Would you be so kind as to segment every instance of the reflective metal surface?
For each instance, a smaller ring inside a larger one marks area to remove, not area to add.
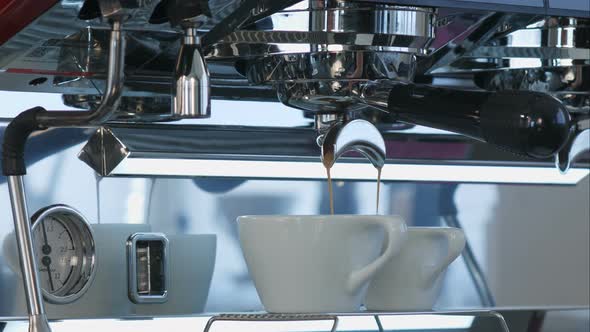
[[[123,88],[125,61],[125,41],[124,34],[121,29],[121,22],[116,20],[112,20],[109,41],[108,65],[106,89],[100,104],[97,109],[86,112],[81,111],[77,112],[61,112],[57,111],[40,113],[37,120],[41,125],[46,127],[65,126],[84,126],[101,124],[109,120],[118,107]]]
[[[504,75],[499,69],[518,68],[576,73],[588,66],[587,19],[561,17],[546,18],[524,14],[469,12],[461,15],[441,9],[442,20],[435,24],[433,10],[427,8],[350,2],[325,2],[319,7],[308,8],[310,4],[306,1],[266,17],[268,4],[262,4],[251,13],[255,19],[248,26],[228,35],[227,40],[205,50],[210,78],[212,98],[260,100],[277,100],[277,95],[291,106],[308,110],[322,111],[364,108],[353,101],[364,80],[384,79],[411,81],[416,76],[435,75],[434,84],[443,76],[480,72]],[[8,42],[0,46],[0,88],[9,90],[65,93],[73,105],[83,106],[104,90],[108,44],[103,23],[92,21],[87,24],[74,20],[76,6],[65,2],[56,6]],[[144,7],[134,10],[131,18],[125,22],[127,43],[125,96],[142,97],[132,101],[122,102],[123,107],[115,118],[126,121],[158,121],[171,119],[170,93],[173,81],[172,76],[182,37],[180,33],[166,24],[146,25],[144,20],[155,3],[146,3]],[[235,8],[235,2],[214,1],[209,4],[214,14],[199,30],[200,35]],[[579,107],[584,97],[572,98],[572,94],[556,93],[563,102]],[[513,53],[472,56],[489,48]],[[315,33],[339,33],[341,37],[326,40]],[[48,33],[34,40],[27,37],[40,29]],[[74,21],[70,26],[51,26],[54,21]],[[535,89],[545,81],[538,80],[521,89]],[[300,15],[310,15],[318,16],[316,21],[302,21]],[[466,76],[452,76],[453,84],[466,80]],[[374,14],[352,15],[356,10],[363,13],[372,7]],[[371,32],[386,32],[387,38],[377,38]],[[40,78],[46,79],[45,83],[34,85],[28,84]],[[223,45],[227,45],[227,53],[223,53]],[[410,54],[418,55],[415,62]],[[91,104],[99,106],[95,99]],[[344,36],[357,36],[351,39]]]
[[[28,215],[23,176],[8,176],[8,181],[14,226],[20,260],[20,264],[27,303],[27,307],[29,320],[29,332],[50,332],[51,330],[47,322],[43,300],[40,285],[38,268],[36,262],[33,245],[30,223]]]
[[[561,101],[571,114],[590,114],[590,66],[578,65],[565,67],[557,68],[525,69],[519,69],[478,73],[474,74],[474,81],[475,85],[481,88],[492,91],[511,90],[523,90],[545,92],[553,96]]]
[[[98,130],[84,147],[79,157],[101,175],[141,176],[158,175],[283,179],[323,179],[326,171],[320,162],[321,151],[316,142],[317,133],[311,128],[273,128],[228,126],[221,128],[213,126],[167,125],[160,124],[139,126],[112,125]],[[455,181],[497,183],[533,183],[576,184],[588,174],[587,161],[580,159],[568,174],[562,175],[555,168],[553,160],[537,160],[520,157],[493,147],[457,136],[439,135],[422,135],[381,129],[381,134],[375,130],[370,137],[366,131],[339,141],[350,143],[373,137],[377,157],[382,150],[378,135],[383,135],[387,151],[382,177],[383,181]],[[372,166],[363,163],[364,159],[359,155],[343,156],[335,165],[335,179],[366,180],[375,178],[375,171]],[[349,145],[345,144],[338,150],[342,152],[348,150]]]
[[[268,57],[258,61],[253,61],[246,64],[246,74],[250,81],[257,84],[272,83],[276,88],[279,100],[288,106],[312,112],[322,113],[333,112],[350,112],[362,110],[367,107],[358,98],[364,85],[370,80],[381,79],[387,79],[399,81],[412,81],[414,74],[415,56],[411,54],[382,52],[362,52],[340,52],[301,54]]]
[[[359,152],[368,159],[375,168],[381,169],[385,165],[386,147],[383,138],[377,128],[368,121],[359,119],[348,122],[333,124],[321,138],[321,158],[322,162],[326,168],[331,168],[341,155],[347,152],[354,151]]]
[[[460,332],[477,332],[500,331],[526,332],[529,326],[536,327],[539,332],[559,332],[555,327],[555,322],[565,323],[568,332],[573,331],[572,327],[584,328],[583,318],[586,310],[525,310],[514,309],[499,312],[478,310],[472,310],[410,313],[376,313],[325,315],[244,313],[240,314],[220,314],[212,316],[166,318],[162,319],[126,321],[104,320],[90,320],[53,322],[52,325],[63,331],[75,331],[75,328],[122,329],[126,330],[135,327],[147,332],[158,331],[163,328],[176,329],[189,325],[196,329],[210,332],[252,330],[278,330],[287,332],[306,331],[328,332],[337,331],[419,331],[448,330]],[[19,322],[8,322],[9,331],[21,331]],[[576,325],[576,316],[582,317],[578,320]],[[551,324],[542,324],[547,321]]]
[[[319,168],[315,180],[286,180],[291,175],[302,171],[306,164],[296,163],[284,167],[282,180],[224,177],[224,173],[238,175],[249,170],[270,174],[280,171],[281,164],[277,163],[271,168],[255,168],[225,163],[211,166],[208,161],[195,160],[192,166],[204,168],[195,171],[217,172],[220,178],[180,176],[142,177],[137,176],[96,178],[93,170],[75,158],[85,141],[78,143],[40,160],[30,154],[27,185],[28,201],[31,211],[56,202],[66,203],[77,208],[92,222],[106,225],[123,222],[131,226],[150,226],[152,231],[170,234],[216,234],[218,239],[218,253],[205,312],[242,312],[262,309],[254,287],[250,279],[236,237],[235,216],[249,214],[317,214],[328,213],[325,171],[319,161],[319,149],[315,142],[316,133],[312,128],[302,130],[308,141],[310,165]],[[498,309],[517,306],[543,308],[565,306],[587,306],[588,250],[588,177],[573,186],[460,184],[454,198],[466,235],[496,297]],[[440,192],[439,182],[417,182],[409,181],[389,181],[382,184],[380,214],[402,215],[409,225],[424,226],[441,226],[440,213],[437,208]],[[359,159],[366,170],[364,181],[334,180],[335,212],[340,213],[374,214],[375,169],[363,159]],[[492,155],[489,146],[475,144],[464,148],[451,144],[453,138],[461,142],[461,137],[444,136],[449,144],[443,145],[435,137],[409,133],[398,138],[407,144],[394,144],[387,152],[392,156],[429,154],[429,158],[445,155],[447,160],[452,160],[452,155]],[[480,300],[463,260],[459,260],[450,266],[437,309],[481,308]],[[4,257],[0,257],[0,308],[1,316],[22,317],[26,315],[25,306],[15,313],[14,300],[18,279],[7,266]],[[0,239],[12,231],[6,182],[0,184]],[[451,176],[447,169],[439,168],[426,172],[415,166],[407,165],[403,174],[420,177],[426,181],[436,176]],[[273,134],[277,141],[276,151],[269,144],[267,153],[275,155],[280,145],[295,148],[301,146],[298,140],[281,141],[277,131],[292,134],[293,129],[277,128]],[[454,173],[458,181],[473,175],[495,176],[494,172],[503,168],[480,170],[468,167]],[[35,145],[40,153],[54,144],[42,133]],[[241,103],[249,108],[242,118],[229,117],[234,121],[245,122],[260,104]],[[175,145],[182,147],[192,141],[206,151],[213,151],[213,147],[188,136],[185,142]],[[229,139],[227,148],[248,152],[249,142],[239,145]],[[183,158],[157,164],[165,172],[177,162],[182,166]],[[338,165],[349,161],[341,158],[335,165],[334,172],[347,171],[348,167],[337,170]],[[204,136],[215,136],[215,131],[193,130]],[[61,141],[68,141],[63,134],[77,132],[73,129],[62,129]],[[534,176],[541,183],[549,178],[538,174]],[[123,280],[122,298],[127,298],[126,284]],[[548,171],[559,175],[548,160]],[[268,114],[284,115],[271,107]],[[79,330],[86,321],[76,321],[75,325]],[[220,137],[233,137],[230,132],[219,133]],[[260,141],[270,141],[269,136],[261,136]],[[105,310],[102,317],[114,317]],[[230,102],[220,107],[232,109]],[[523,177],[525,172],[513,175]]]
[[[206,118],[210,116],[210,82],[209,73],[202,54],[200,44],[194,28],[189,27],[183,32],[185,33],[176,64],[173,81],[174,80],[172,93],[173,99],[172,112],[175,118]]]
[[[49,276],[48,281],[42,289],[44,299],[54,304],[64,304],[73,302],[85,294],[95,278],[96,272],[96,254],[95,241],[92,230],[87,220],[77,210],[65,205],[52,205],[38,211],[31,217],[32,230],[36,247],[41,249],[36,258],[43,264],[46,270],[40,269],[40,273],[48,272]],[[61,225],[61,231],[56,237],[55,242],[50,245],[46,238],[52,227],[57,230],[57,227],[51,223],[57,223]],[[62,273],[63,280],[55,279],[55,265],[64,266],[68,274]],[[39,259],[43,254],[50,260]],[[53,260],[48,256],[54,251]],[[54,282],[58,287],[54,290]],[[54,269],[50,268],[53,262]],[[50,229],[47,224],[52,224]],[[68,236],[64,237],[64,231]],[[44,241],[44,245],[38,245]],[[68,251],[61,248],[68,248]],[[67,255],[71,255],[68,260]]]
[[[168,269],[168,260],[170,259],[168,250],[169,242],[165,234],[159,233],[135,233],[129,237],[127,241],[128,277],[128,290],[129,298],[135,303],[165,303],[168,299],[168,286],[170,275]],[[152,242],[159,244],[158,251],[151,246]],[[152,278],[159,281],[152,283]]]
[[[125,51],[110,45],[107,21],[76,19],[84,1],[63,0],[0,47],[0,90],[63,93],[66,105],[94,109],[119,108],[109,124],[93,133],[71,128],[44,132],[31,138],[27,187],[29,206],[37,208],[58,202],[73,205],[98,224],[123,223],[181,237],[215,233],[219,243],[217,256],[212,240],[206,249],[184,250],[173,271],[202,270],[196,254],[208,252],[206,274],[174,284],[176,290],[198,297],[199,302],[178,302],[167,308],[116,306],[127,301],[126,285],[113,285],[114,303],[93,311],[96,317],[144,317],[176,315],[181,307],[189,312],[251,312],[263,309],[244,263],[236,233],[235,217],[247,214],[321,214],[329,211],[324,170],[311,119],[318,113],[329,130],[332,121],[345,117],[370,121],[369,130],[340,142],[370,141],[374,163],[384,162],[381,213],[402,215],[409,225],[440,227],[443,211],[439,205],[445,181],[460,184],[452,198],[472,249],[466,263],[478,262],[479,268],[467,268],[461,261],[450,266],[436,310],[491,307],[504,313],[487,312],[493,323],[482,323],[481,312],[453,321],[432,313],[417,318],[409,314],[364,324],[376,330],[436,329],[449,322],[462,331],[536,330],[564,332],[568,319],[541,327],[548,308],[583,307],[582,329],[587,329],[589,240],[588,235],[589,158],[584,140],[588,138],[587,116],[589,107],[587,70],[589,66],[588,19],[575,18],[576,11],[548,12],[552,0],[543,2],[538,11],[518,10],[518,15],[487,4],[478,11],[450,5],[451,0],[414,2],[405,0],[389,5],[372,1],[208,1],[212,19],[200,17],[198,33],[207,46],[197,58],[200,72],[210,71],[211,98],[223,99],[211,114],[214,118],[172,125],[136,123],[173,119],[174,68],[183,37],[178,27],[167,24],[147,25],[157,1],[127,2],[133,9],[125,23]],[[564,175],[555,168],[556,161],[522,158],[461,136],[395,124],[395,115],[372,110],[384,106],[382,102],[363,103],[365,88],[382,80],[492,91],[518,90],[543,92],[558,98],[576,120],[569,141],[556,160]],[[342,156],[334,166],[335,213],[374,214],[375,169],[360,155],[353,152]],[[26,317],[19,279],[0,256],[0,317]],[[115,104],[99,100],[109,85],[109,53],[125,59],[118,69],[126,74]],[[0,177],[0,235],[8,234],[12,228],[6,179]],[[157,318],[145,326],[164,330],[196,323],[175,318],[161,323]],[[113,245],[110,275],[124,276],[125,266]],[[89,317],[71,307],[49,307],[56,312],[67,311],[74,317]],[[250,103],[245,100],[277,101],[306,112],[288,111],[278,103]],[[82,297],[77,302],[82,309],[101,302]],[[77,332],[95,321],[71,322]],[[105,0],[100,10],[117,16],[118,10],[107,8]],[[347,127],[332,131],[337,143]],[[488,281],[486,286],[471,274],[475,270]],[[237,19],[226,26],[214,26],[228,17]],[[486,299],[481,290],[494,295],[495,303]],[[351,144],[340,144],[338,151],[347,151]],[[473,8],[479,1],[462,1]],[[106,328],[116,331],[124,322]],[[58,322],[55,326],[66,327],[69,322]],[[143,324],[133,320],[134,330]],[[187,243],[203,242],[189,237]],[[78,155],[90,168],[74,158]]]
[[[208,55],[210,58],[247,57],[329,51],[340,51],[350,49],[380,51],[394,51],[425,54],[428,43],[434,36],[434,26],[435,10],[428,8],[377,4],[368,2],[338,1],[304,1],[256,22],[256,30],[242,30],[231,33],[220,42],[213,45]]]
[[[204,329],[204,332],[208,332],[212,330],[215,323],[228,322],[238,323],[237,326],[241,321],[242,323],[257,322],[261,323],[276,322],[294,322],[305,323],[310,321],[314,322],[327,321],[332,322],[332,327],[328,330],[331,332],[335,332],[338,326],[338,315],[290,314],[222,314],[220,315],[214,316],[209,319]]]
[[[45,315],[34,315],[29,317],[29,327],[28,331],[31,332],[50,332],[52,331],[50,326]]]
[[[490,307],[495,307],[495,301],[492,293],[490,289],[484,273],[477,260],[469,243],[467,243],[462,253],[462,256],[467,266],[467,269],[470,273],[480,298],[483,306]],[[455,215],[451,214],[443,216],[443,220],[447,226],[464,229]]]
[[[97,2],[100,9],[100,13],[96,13],[107,19],[114,19],[112,18],[120,19],[124,19],[130,15],[129,11],[138,7],[139,7],[140,3],[139,1],[129,1],[109,0],[98,0]],[[87,0],[84,5],[88,5]],[[83,10],[83,6],[81,10]]]
[[[124,96],[120,98],[119,105],[112,116],[114,120],[118,121],[135,122],[163,122],[173,120],[171,96],[156,95],[152,97],[139,97],[135,96],[131,97]],[[101,102],[101,96],[97,95],[81,95],[62,95],[63,104],[66,106],[81,109],[94,109],[98,108]]]
[[[255,30],[242,30],[232,33],[221,42],[213,45],[208,55],[209,61],[220,59],[237,59],[237,65],[250,82],[256,84],[273,84],[277,91],[279,100],[288,106],[314,112],[347,112],[366,108],[355,99],[365,81],[377,79],[412,81],[414,72],[415,54],[425,54],[428,44],[434,35],[434,10],[428,8],[393,6],[377,4],[340,1],[305,1],[258,21]]]
[[[467,33],[467,42],[457,43],[452,49],[458,48],[458,52],[445,53],[443,48],[436,51],[440,53],[435,56],[441,59],[434,66],[429,69],[429,73],[434,75],[455,72],[471,72],[510,69],[519,69],[549,67],[566,67],[574,65],[590,65],[590,41],[588,37],[590,30],[589,20],[563,17],[552,17],[525,20],[522,15],[497,14],[488,17],[482,21],[478,28]]]
[[[97,218],[91,218],[91,225],[96,241],[96,276],[86,292],[74,302],[66,303],[45,302],[46,315],[50,321],[75,319],[126,318],[143,318],[160,316],[196,315],[204,311],[210,289],[210,285],[216,258],[216,234],[172,234],[168,232],[167,237],[172,243],[168,249],[168,296],[165,302],[135,303],[129,298],[126,243],[130,236],[139,232],[148,234],[151,230],[150,224],[114,223],[96,223]],[[9,299],[0,301],[3,314],[2,321],[7,315],[19,320],[26,320],[26,302],[18,266],[18,260],[14,232],[3,236],[2,264],[8,264],[7,269],[2,268],[3,281],[11,280],[7,283],[12,285],[12,289],[4,288],[7,284],[0,285],[3,294],[11,295]]]
[[[520,69],[481,73],[475,73],[474,84],[487,90],[499,91],[504,90],[529,90],[545,92],[560,100],[573,117],[570,136],[567,143],[560,151],[556,157],[556,165],[563,173],[568,170],[572,161],[590,151],[590,142],[587,137],[588,119],[590,112],[590,66],[577,65],[569,67],[534,69]]]
[[[144,158],[129,158],[109,175],[126,176],[163,176],[229,178],[242,179],[246,178],[265,179],[313,180],[324,180],[326,171],[324,167],[316,161],[308,162],[244,161],[222,160],[166,159]],[[588,170],[583,168],[572,169],[566,174],[560,174],[551,163],[549,167],[524,167],[453,165],[405,164],[393,163],[384,165],[381,175],[381,182],[407,181],[420,182],[447,182],[464,181],[468,183],[569,185],[576,185],[588,176]],[[377,175],[376,170],[372,166],[356,162],[350,163],[341,161],[333,166],[332,179],[339,180],[367,181],[375,179]],[[235,169],[235,172],[227,173],[226,169]]]
[[[501,13],[492,12],[476,16],[475,22],[464,22],[461,20],[456,20],[451,16],[450,23],[444,25],[437,29],[438,35],[433,44],[439,46],[428,56],[420,59],[419,70],[420,73],[429,74],[434,71],[452,66],[452,64],[459,60],[467,53],[477,48],[487,42],[505,23],[514,21],[518,22],[518,27],[522,26],[521,18],[517,15],[512,15]]]
[[[126,146],[118,139],[113,134],[109,128],[104,127],[100,127],[90,138],[85,146],[78,154],[78,158],[94,169],[99,174],[104,176],[110,174],[116,166],[126,158],[130,153]]]
[[[290,88],[293,83],[304,83],[340,81],[352,84],[356,81],[366,81],[379,79],[406,80],[413,80],[413,66],[415,59],[413,55],[401,53],[352,51],[343,51],[341,52],[321,52],[305,54],[297,54],[268,57],[243,62],[244,73],[251,83],[255,84],[282,83],[292,83],[286,87]]]
[[[578,158],[590,152],[590,128],[586,128],[581,130],[575,129],[573,130],[572,135],[568,143],[560,152],[556,157],[555,162],[558,169],[564,173],[568,172],[573,162]]]

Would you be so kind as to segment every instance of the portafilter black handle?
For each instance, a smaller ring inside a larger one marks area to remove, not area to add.
[[[393,113],[399,121],[445,130],[465,135],[481,141],[493,144],[515,153],[535,158],[548,158],[555,155],[567,141],[570,131],[570,115],[562,103],[548,94],[530,91],[500,91],[496,92],[464,90],[406,84],[398,84],[391,87],[387,104],[389,111]]]

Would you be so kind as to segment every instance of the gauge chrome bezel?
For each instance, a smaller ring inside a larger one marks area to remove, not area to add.
[[[96,249],[93,231],[85,217],[78,210],[66,205],[58,204],[45,207],[36,212],[31,218],[32,228],[33,235],[36,228],[40,223],[38,222],[50,216],[54,217],[62,223],[72,234],[72,241],[81,247],[83,259],[78,274],[78,279],[74,276],[70,277],[63,288],[68,293],[72,292],[72,294],[64,295],[53,294],[42,288],[42,292],[44,297],[48,302],[56,304],[65,304],[73,302],[82,296],[88,290],[94,279],[96,272]],[[85,274],[85,278],[80,277]]]

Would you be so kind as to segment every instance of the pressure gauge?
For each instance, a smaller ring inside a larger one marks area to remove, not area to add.
[[[72,208],[64,205],[54,205],[41,209],[32,216],[32,227],[36,258],[42,291],[45,299],[52,303],[60,304],[69,303],[76,300],[86,292],[94,278],[96,261],[95,245],[92,231],[87,221],[79,212]]]

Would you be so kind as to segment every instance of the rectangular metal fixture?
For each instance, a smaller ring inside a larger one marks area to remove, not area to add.
[[[160,176],[277,179],[324,180],[327,173],[320,161],[319,148],[315,142],[315,132],[308,128],[269,128],[178,125],[146,125],[130,127],[119,125],[99,128],[80,153],[79,157],[103,176]],[[472,182],[477,183],[551,184],[575,185],[590,173],[587,161],[577,163],[566,175],[559,172],[551,160],[536,160],[514,155],[491,146],[457,135],[431,134],[411,134],[401,130],[383,132],[387,147],[387,160],[382,172],[382,181]],[[332,171],[333,178],[339,180],[376,180],[376,171],[362,156],[353,154],[339,159]]]
[[[160,233],[135,233],[129,238],[127,243],[128,265],[128,290],[130,300],[136,303],[162,303],[167,301],[168,291],[167,292],[168,273],[167,269],[168,261],[168,241],[165,235]]]
[[[193,159],[174,159],[130,158],[114,169],[111,175],[130,176],[167,176],[172,175],[184,177],[203,177],[267,179],[326,180],[326,170],[320,162],[283,161],[221,160]],[[448,165],[438,164],[387,164],[382,168],[381,181],[442,182],[483,183],[540,184],[554,184],[575,185],[589,174],[589,169],[572,169],[566,174],[562,174],[553,167],[491,166]],[[375,181],[377,174],[375,169],[370,163],[346,162],[337,162],[330,171],[334,180],[356,180]]]

